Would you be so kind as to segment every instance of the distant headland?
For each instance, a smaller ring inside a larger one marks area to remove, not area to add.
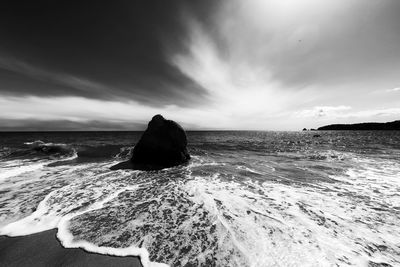
[[[382,123],[371,122],[367,123],[347,124],[334,124],[321,127],[318,128],[318,130],[370,130],[400,130],[400,120],[397,120],[397,121]]]

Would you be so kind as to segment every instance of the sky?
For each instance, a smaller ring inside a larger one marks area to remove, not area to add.
[[[299,130],[303,128],[314,128],[333,123],[382,122],[400,119],[400,0],[187,0],[89,1],[9,1],[5,0],[0,10],[0,131],[19,130],[143,130],[153,115],[160,114],[181,124],[186,130]]]

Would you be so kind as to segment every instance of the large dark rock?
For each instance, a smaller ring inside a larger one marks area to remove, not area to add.
[[[112,170],[121,169],[152,170],[157,170],[178,165],[186,162],[191,158],[187,151],[187,140],[186,133],[180,125],[171,120],[167,120],[160,115],[155,115],[149,123],[148,127],[134,148],[132,153],[132,157],[129,161],[123,162],[111,167]]]

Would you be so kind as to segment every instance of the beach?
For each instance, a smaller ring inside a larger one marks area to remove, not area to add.
[[[0,266],[99,266],[138,267],[142,266],[138,257],[119,257],[92,253],[88,253],[82,249],[72,248],[66,248],[62,247],[56,236],[57,229],[54,229],[26,236],[14,237],[0,236]]]

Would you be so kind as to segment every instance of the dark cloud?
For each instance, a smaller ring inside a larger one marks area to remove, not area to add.
[[[3,1],[0,11],[0,78],[3,85],[0,89],[3,93],[14,94],[47,95],[77,95],[102,99],[119,98],[133,99],[151,105],[164,105],[173,104],[182,106],[205,101],[207,94],[204,89],[169,63],[170,54],[183,49],[182,44],[186,30],[182,22],[182,12],[187,12],[205,20],[212,10],[212,1],[166,1],[147,0],[143,1]]]

